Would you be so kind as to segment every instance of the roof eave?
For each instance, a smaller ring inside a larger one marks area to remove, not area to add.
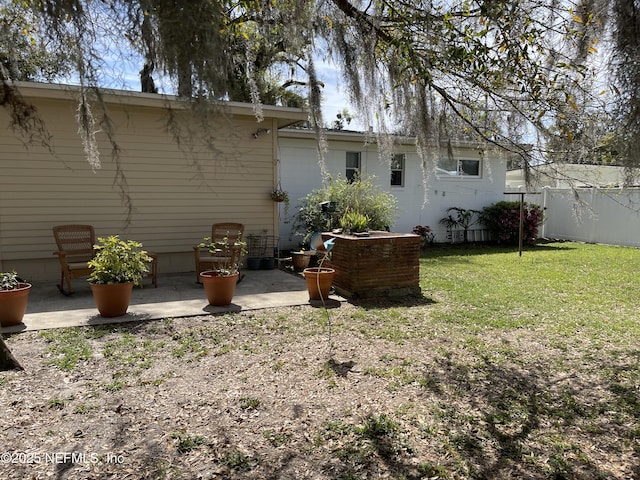
[[[102,98],[106,103],[115,104],[123,104],[140,107],[186,109],[190,108],[190,100],[173,95],[146,93],[122,90],[100,88],[99,91]],[[81,91],[81,87],[73,85],[55,84],[31,82],[15,82],[14,84],[25,98],[69,99],[77,97]],[[264,118],[275,119],[279,128],[283,128],[308,119],[308,114],[304,109],[278,106],[262,105],[261,107]],[[213,104],[225,109],[226,113],[233,115],[255,116],[255,106],[248,103],[218,101]]]

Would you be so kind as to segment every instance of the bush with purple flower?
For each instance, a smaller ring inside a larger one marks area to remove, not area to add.
[[[421,244],[422,248],[426,247],[426,246],[435,242],[435,235],[429,226],[416,225],[413,229],[413,233],[421,237]]]
[[[495,241],[502,244],[517,244],[519,236],[520,208],[520,203],[516,201],[510,202],[504,200],[493,205],[484,208],[481,217],[481,221],[490,231]],[[523,244],[533,245],[537,239],[539,227],[544,221],[543,209],[539,206],[534,204],[524,203],[524,210],[523,233]]]

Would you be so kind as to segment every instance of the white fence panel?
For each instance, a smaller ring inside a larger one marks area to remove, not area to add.
[[[542,195],[530,196],[525,201],[539,204],[546,208],[545,213],[546,220],[541,229],[540,236],[544,237],[586,242],[640,247],[640,188],[618,189],[586,188],[578,190],[578,197],[569,189],[544,189]]]

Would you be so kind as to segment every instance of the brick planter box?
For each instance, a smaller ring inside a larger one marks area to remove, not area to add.
[[[337,293],[345,297],[360,298],[386,296],[420,295],[419,276],[420,239],[416,234],[381,232],[371,232],[368,237],[327,233],[323,233],[323,239],[335,238],[330,261],[325,264],[336,270],[333,284]]]

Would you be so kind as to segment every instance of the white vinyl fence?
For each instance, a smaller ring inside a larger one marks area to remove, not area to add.
[[[541,195],[533,195],[525,197],[525,201],[538,204],[545,207],[545,221],[539,233],[540,237],[586,242],[640,247],[640,188],[617,189],[593,188],[579,188],[577,194],[569,189],[554,189],[544,188]]]

